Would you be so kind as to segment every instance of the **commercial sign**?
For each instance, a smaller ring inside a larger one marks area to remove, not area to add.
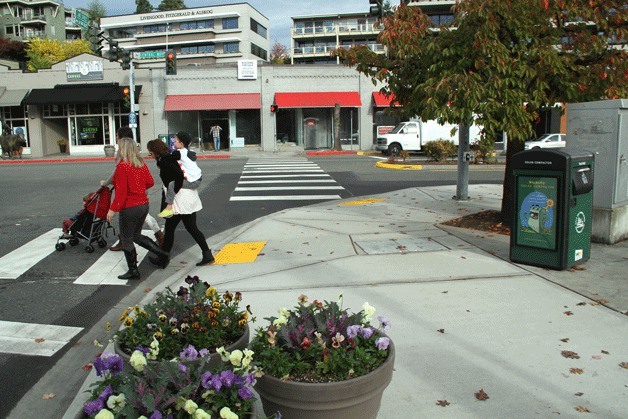
[[[68,82],[82,81],[103,80],[103,65],[102,61],[75,61],[71,62],[66,62],[66,76]]]
[[[80,27],[84,29],[88,29],[89,27],[89,15],[81,10],[79,9],[74,9],[74,22]]]
[[[238,80],[257,80],[257,60],[238,60]]]
[[[517,244],[539,248],[555,250],[557,240],[556,215],[556,205],[558,194],[558,178],[554,177],[530,176],[518,176],[517,181],[518,198],[517,207]]]

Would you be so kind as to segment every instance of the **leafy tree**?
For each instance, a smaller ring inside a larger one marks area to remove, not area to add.
[[[86,11],[89,16],[91,20],[99,22],[102,17],[106,16],[106,10],[104,4],[99,1],[101,0],[90,0],[87,5],[87,9]]]
[[[186,5],[185,5],[183,0],[162,0],[158,7],[156,8],[160,11],[177,10],[183,9],[186,9]]]
[[[290,62],[289,48],[286,46],[276,41],[271,48],[270,55],[270,60],[271,64],[289,64]]]
[[[18,61],[25,61],[26,55],[24,47],[24,43],[18,41],[14,41],[2,38],[0,38],[0,58],[3,58]]]
[[[510,173],[510,158],[514,153],[523,149],[523,141],[532,135],[541,111],[557,104],[628,96],[628,51],[617,44],[626,41],[628,34],[626,24],[628,9],[622,0],[508,0],[501,1],[461,0],[452,8],[455,16],[451,26],[435,28],[431,20],[417,7],[399,6],[393,15],[382,19],[384,28],[377,39],[387,48],[387,55],[376,55],[363,45],[336,52],[344,62],[385,85],[381,90],[385,93],[393,93],[407,116],[417,115],[426,120],[431,119],[454,124],[468,123],[473,119],[484,128],[485,136],[505,130],[508,137],[507,161],[501,214],[507,224],[510,220],[512,195]]]
[[[28,59],[27,67],[31,72],[40,69],[50,68],[54,64],[72,57],[85,53],[91,53],[89,41],[85,40],[77,40],[61,42],[53,39],[33,38],[28,44],[26,48],[26,52]]]
[[[148,0],[135,0],[136,6],[136,14],[147,13],[152,12],[153,8],[151,4]]]

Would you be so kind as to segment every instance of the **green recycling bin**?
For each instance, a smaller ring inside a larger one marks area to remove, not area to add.
[[[590,152],[582,150],[565,148],[556,150],[546,149],[536,149],[519,152],[512,157],[511,166],[513,172],[514,208],[511,227],[510,246],[510,258],[512,262],[561,270],[583,263],[590,258],[591,223],[594,155]]]

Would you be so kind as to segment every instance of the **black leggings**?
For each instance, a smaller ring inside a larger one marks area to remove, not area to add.
[[[119,213],[119,229],[120,227],[119,235],[120,241],[124,250],[130,252],[134,250],[134,244],[142,235],[142,227],[149,210],[149,205],[147,204],[136,206],[122,209]]]
[[[162,248],[165,252],[170,252],[174,243],[174,235],[176,228],[180,221],[183,221],[184,227],[200,247],[202,251],[208,251],[209,249],[204,235],[198,228],[196,222],[196,213],[190,214],[178,214],[166,219],[165,226],[164,240]]]

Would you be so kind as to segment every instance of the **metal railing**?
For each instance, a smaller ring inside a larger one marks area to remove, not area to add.
[[[322,56],[326,56],[330,55],[333,50],[340,47],[349,48],[356,45],[363,45],[365,44],[355,43],[357,44],[347,45],[321,46],[317,46],[297,47],[293,48],[292,53],[293,57],[314,56],[312,55]],[[382,44],[368,44],[367,47],[374,52],[382,53],[386,50]]]

